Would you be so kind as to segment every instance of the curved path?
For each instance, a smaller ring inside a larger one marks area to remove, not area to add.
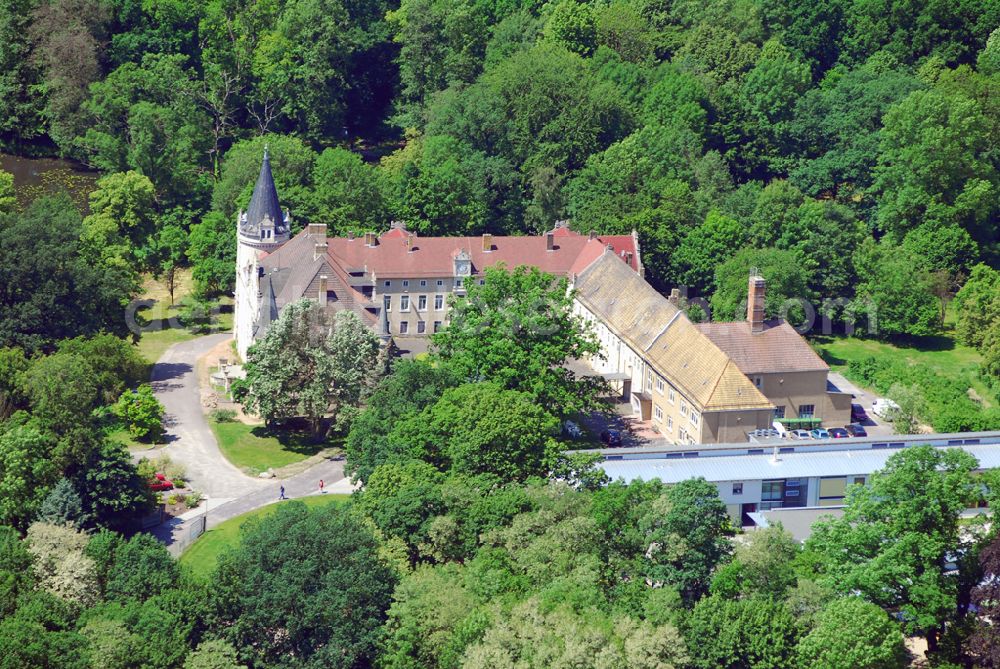
[[[167,446],[161,451],[185,467],[188,479],[196,489],[213,498],[235,498],[261,488],[266,482],[246,475],[223,456],[201,406],[201,396],[196,368],[198,359],[220,343],[229,338],[230,334],[214,334],[175,344],[168,349],[154,366],[151,375],[151,383],[156,395],[164,405]]]
[[[208,529],[228,519],[277,501],[280,487],[284,485],[286,497],[295,498],[318,493],[318,481],[323,479],[332,492],[350,492],[349,482],[344,481],[343,462],[326,458],[303,472],[284,480],[259,479],[246,475],[223,456],[201,406],[201,395],[197,371],[197,360],[228,338],[230,334],[215,334],[176,344],[170,347],[153,367],[151,381],[154,392],[164,405],[167,446],[160,451],[185,467],[188,479],[193,488],[204,493],[207,499],[199,508],[154,528],[153,534],[167,545],[171,552],[177,556],[190,542],[190,531],[196,520],[206,513]]]

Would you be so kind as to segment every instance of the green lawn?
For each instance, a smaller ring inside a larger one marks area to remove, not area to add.
[[[240,422],[220,423],[209,420],[210,424],[224,456],[235,465],[254,475],[272,468],[277,469],[303,460],[330,446],[327,442],[313,443],[306,434],[295,432],[272,432],[261,426],[252,426]]]
[[[948,377],[967,375],[971,380],[972,387],[987,407],[992,406],[992,393],[977,376],[977,368],[982,358],[975,349],[959,344],[947,333],[938,336],[923,338],[910,343],[890,343],[851,337],[835,337],[825,336],[812,338],[811,342],[834,370],[842,370],[850,361],[872,356],[882,359],[891,359],[907,364],[920,364],[925,365],[941,376]]]
[[[240,527],[250,519],[264,516],[273,513],[278,503],[274,503],[228,520],[205,533],[186,549],[180,558],[180,564],[198,579],[206,580],[215,567],[219,557],[226,549],[238,543]],[[345,501],[350,495],[332,494],[313,495],[295,500],[302,502],[311,508]]]
[[[193,282],[189,268],[178,271],[174,294],[174,303],[170,305],[170,296],[163,281],[152,277],[147,277],[143,285],[143,299],[153,300],[154,304],[150,308],[139,311],[136,315],[144,322],[150,324],[158,323],[162,328],[148,331],[143,333],[138,344],[138,349],[143,358],[151,364],[157,361],[169,347],[174,344],[193,339],[205,333],[194,332],[185,327],[170,327],[172,316],[175,322],[180,310],[179,306],[182,299],[193,292]],[[232,329],[233,315],[230,307],[215,317],[209,331],[214,332],[224,332]],[[232,306],[232,298],[224,297],[218,301],[225,308]]]

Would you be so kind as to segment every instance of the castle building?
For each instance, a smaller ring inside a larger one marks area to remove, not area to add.
[[[747,322],[696,324],[677,305],[646,283],[637,235],[582,235],[561,222],[540,236],[421,237],[395,222],[387,232],[329,238],[325,224],[309,224],[292,238],[289,214],[281,209],[266,150],[248,210],[237,215],[238,241],[234,331],[238,352],[244,360],[251,343],[264,336],[285,305],[303,298],[314,299],[330,311],[353,310],[376,334],[408,351],[447,324],[449,295],[462,296],[472,282],[481,282],[486,268],[503,263],[508,269],[525,264],[568,280],[575,291],[574,310],[594,327],[600,341],[602,355],[587,361],[595,373],[614,381],[639,418],[650,421],[674,444],[745,441],[749,431],[770,427],[775,416],[806,418],[827,425],[843,425],[850,413],[850,397],[827,387],[828,367],[788,323],[764,321],[763,304],[765,285],[761,277],[751,277]]]
[[[305,297],[316,300],[332,311],[351,309],[380,336],[408,349],[407,340],[424,340],[448,322],[448,295],[463,295],[470,282],[481,282],[485,268],[503,263],[508,268],[529,264],[556,276],[571,277],[608,251],[633,273],[643,273],[637,235],[581,235],[562,222],[543,235],[529,236],[421,237],[395,222],[387,232],[329,238],[325,224],[309,224],[293,238],[289,234],[290,217],[281,210],[266,152],[248,210],[239,214],[234,330],[238,352],[245,359],[249,346],[264,334],[285,305]]]

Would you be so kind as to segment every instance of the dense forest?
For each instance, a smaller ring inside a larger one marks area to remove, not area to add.
[[[639,230],[650,280],[660,288],[681,284],[711,300],[717,314],[732,318],[739,309],[732,278],[757,265],[773,275],[773,314],[786,296],[807,298],[829,313],[855,321],[876,310],[881,335],[932,334],[941,323],[940,300],[956,290],[977,263],[998,267],[1000,32],[1000,3],[989,1],[829,0],[539,2],[476,2],[469,0],[405,0],[400,4],[330,0],[172,2],[168,0],[15,0],[0,8],[0,143],[15,153],[60,152],[120,178],[102,186],[110,200],[136,209],[85,228],[139,270],[192,261],[204,292],[225,291],[231,283],[232,215],[245,202],[264,144],[270,144],[279,190],[297,225],[324,221],[336,230],[383,229],[395,218],[420,234],[530,233],[567,217],[575,228],[609,233]]]

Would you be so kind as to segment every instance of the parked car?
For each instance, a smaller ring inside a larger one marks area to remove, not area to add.
[[[835,438],[833,439],[842,438],[847,438],[851,435],[843,428],[831,428],[829,431],[830,438]]]
[[[172,481],[166,478],[166,476],[162,473],[156,473],[154,478],[149,483],[150,489],[155,492],[163,491],[173,489],[174,485]]]
[[[810,431],[810,433],[813,439],[827,439],[831,437],[828,430],[824,428],[817,428]]]
[[[864,427],[859,424],[853,423],[845,426],[844,430],[845,429],[851,437],[867,437],[868,435]]]
[[[868,420],[867,414],[863,406],[859,404],[853,403],[851,405],[851,419],[852,423],[862,423]]]
[[[609,446],[622,446],[622,434],[620,430],[616,429],[612,429],[601,432],[601,440]]]
[[[890,411],[899,410],[899,405],[890,399],[882,398],[878,398],[873,402],[872,410],[875,415],[881,417],[887,417]]]
[[[813,438],[810,432],[806,430],[802,429],[797,429],[789,432],[789,437],[793,439],[811,439]]]
[[[563,433],[571,439],[578,439],[582,434],[582,429],[574,421],[568,420],[563,421]]]

